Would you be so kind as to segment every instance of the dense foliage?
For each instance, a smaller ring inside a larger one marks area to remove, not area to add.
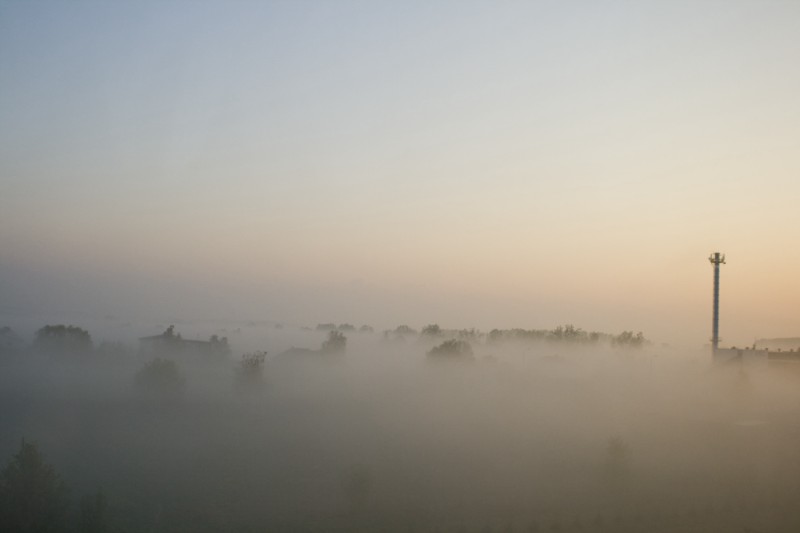
[[[474,359],[473,352],[471,345],[465,341],[457,339],[449,339],[428,351],[427,354],[429,358],[438,359],[459,359],[463,360]]]
[[[0,475],[0,530],[18,533],[46,533],[62,531],[68,507],[67,491],[63,483],[51,465],[45,463],[38,449],[34,444],[22,440],[20,448]]]
[[[42,351],[59,352],[87,352],[91,351],[93,347],[91,337],[88,331],[76,326],[54,325],[46,325],[36,332],[34,344],[34,348]]]
[[[550,342],[580,344],[592,344],[605,343],[614,346],[640,347],[646,344],[646,340],[641,332],[635,334],[629,331],[625,331],[618,335],[614,335],[594,331],[589,332],[570,324],[550,329],[523,329],[519,328],[502,330],[497,328],[489,332],[487,341],[495,343],[512,341],[519,342],[542,341]]]
[[[242,389],[252,389],[257,388],[263,384],[264,374],[264,365],[267,352],[253,352],[242,355],[236,374],[236,382],[238,387]]]
[[[185,380],[179,371],[176,363],[171,360],[156,357],[145,364],[143,368],[138,372],[135,378],[135,384],[142,391],[149,394],[164,397],[174,397],[183,392]]]
[[[321,350],[323,353],[340,354],[345,352],[347,344],[347,338],[340,331],[329,331],[328,338],[322,343]]]

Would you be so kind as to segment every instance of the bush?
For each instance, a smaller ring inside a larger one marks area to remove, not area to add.
[[[606,449],[605,454],[604,475],[606,482],[610,484],[614,487],[618,487],[629,475],[631,458],[631,449],[620,437],[614,437],[609,440]]]
[[[344,353],[346,349],[347,339],[340,331],[330,331],[328,335],[328,339],[322,343],[321,351],[325,353]]]
[[[442,330],[438,324],[431,324],[426,326],[422,329],[421,334],[423,336],[436,337],[442,335]]]
[[[79,531],[83,533],[102,533],[109,530],[108,523],[108,503],[103,493],[99,490],[96,494],[85,496],[81,499],[79,513]]]
[[[64,519],[68,508],[67,491],[63,483],[51,465],[45,463],[36,445],[22,441],[19,451],[11,460],[0,476],[0,521],[3,531],[19,533],[52,532],[65,530]]]
[[[427,357],[434,359],[455,359],[470,360],[474,359],[473,352],[470,344],[466,341],[455,339],[450,339],[433,348],[427,352]]]
[[[231,351],[229,345],[227,337],[221,337],[221,338],[216,335],[212,335],[209,339],[209,343],[208,354],[216,356],[225,356],[229,355]]]
[[[619,347],[629,347],[638,348],[644,345],[646,342],[642,332],[635,334],[631,331],[623,331],[622,333],[612,338],[612,345]]]
[[[394,332],[396,336],[417,336],[417,331],[410,327],[406,325],[401,325],[395,328]]]
[[[170,360],[158,358],[154,358],[146,364],[136,375],[135,382],[137,388],[149,394],[154,394],[162,396],[175,396],[180,395],[183,391],[185,380],[180,374],[177,366],[175,362]]]
[[[244,354],[239,364],[236,375],[236,381],[238,386],[242,388],[254,388],[263,384],[263,370],[267,351]]]
[[[46,325],[37,331],[35,335],[34,348],[44,351],[57,352],[88,352],[92,350],[92,341],[89,332],[76,326],[54,325]]]

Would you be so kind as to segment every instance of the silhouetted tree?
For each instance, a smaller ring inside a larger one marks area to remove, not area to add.
[[[263,370],[267,351],[244,354],[238,366],[236,377],[237,385],[241,388],[253,389],[258,387],[263,384]]]
[[[434,337],[441,335],[442,331],[438,324],[431,324],[424,327],[421,332],[421,335],[425,336]]]
[[[457,332],[457,336],[459,339],[466,340],[478,341],[481,337],[482,333],[474,328],[468,329],[462,329]]]
[[[37,331],[35,335],[34,347],[39,350],[51,352],[89,352],[92,348],[92,341],[89,332],[76,326],[54,325],[46,325]]]
[[[604,474],[607,482],[613,486],[619,488],[629,474],[631,455],[631,451],[628,445],[619,437],[613,437],[607,444],[605,457]]]
[[[100,490],[96,494],[84,496],[81,500],[79,514],[78,531],[81,533],[103,533],[109,531],[108,520],[108,506],[106,498]]]
[[[470,360],[474,359],[473,352],[470,344],[466,341],[455,339],[450,339],[433,348],[427,352],[428,357],[434,359],[449,359]]]
[[[623,331],[622,333],[612,338],[612,345],[622,347],[632,347],[637,348],[642,346],[647,342],[641,331],[635,334],[631,331]]]
[[[219,337],[215,334],[210,337],[209,342],[211,345],[211,354],[222,356],[229,355],[231,350],[230,349],[227,337]]]
[[[136,374],[135,383],[138,388],[144,392],[166,398],[179,396],[183,391],[185,380],[180,374],[177,366],[175,362],[170,360],[158,358],[155,358],[150,361]]]
[[[551,340],[570,342],[588,342],[590,339],[589,334],[580,328],[576,328],[573,324],[568,324],[564,326],[559,326],[550,332],[548,336]]]
[[[406,325],[401,325],[394,329],[395,335],[400,336],[413,336],[417,335],[417,331],[413,329]]]
[[[64,520],[68,505],[66,488],[52,466],[45,463],[36,445],[22,440],[19,452],[15,454],[0,476],[0,530],[17,533],[47,533],[65,530]]]
[[[347,338],[341,332],[333,330],[329,332],[327,340],[322,343],[321,351],[325,353],[342,353],[346,350]]]

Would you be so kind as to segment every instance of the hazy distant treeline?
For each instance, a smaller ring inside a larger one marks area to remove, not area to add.
[[[557,327],[551,330],[541,329],[514,329],[506,330],[495,329],[488,333],[489,342],[543,340],[548,342],[593,343],[605,342],[615,346],[640,347],[648,343],[642,332],[634,333],[630,331],[624,331],[617,335],[598,332],[588,332],[571,325]]]
[[[624,331],[617,335],[593,331],[589,332],[569,324],[550,329],[493,329],[488,334],[474,328],[464,329],[445,329],[436,324],[428,324],[419,331],[407,325],[400,325],[393,329],[382,331],[383,340],[406,340],[415,338],[428,340],[443,339],[458,339],[470,342],[486,342],[497,343],[510,341],[519,342],[537,341],[579,343],[605,343],[614,346],[640,347],[646,345],[647,341],[641,332]],[[102,352],[124,352],[125,348],[120,342],[106,342],[94,347],[90,332],[78,326],[61,324],[44,326],[36,332],[32,343],[28,345],[9,327],[0,328],[0,353],[10,353],[19,352],[27,348],[42,351],[75,352],[86,352],[96,349]],[[319,323],[314,330],[320,332],[326,332],[372,334],[374,330],[370,325],[363,325],[357,328],[351,324]],[[173,325],[162,335],[168,339],[183,340],[180,333],[173,333]],[[208,341],[224,345],[226,349],[222,351],[227,353],[227,339],[212,335]],[[304,328],[310,332],[312,328]]]

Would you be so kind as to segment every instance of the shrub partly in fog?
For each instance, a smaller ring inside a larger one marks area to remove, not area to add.
[[[637,348],[643,346],[646,342],[642,332],[639,332],[635,334],[631,331],[624,331],[621,333],[613,337],[611,341],[613,346],[622,347],[632,347]]]
[[[179,396],[184,390],[185,380],[179,371],[177,364],[171,360],[156,357],[145,364],[143,368],[136,374],[135,383],[138,389],[146,393],[163,397],[174,397]]]
[[[79,530],[83,533],[102,533],[109,530],[108,502],[101,490],[94,494],[85,496],[80,500],[79,515],[78,520]]]
[[[431,359],[473,360],[474,357],[471,345],[467,341],[456,339],[449,339],[428,351],[427,356]]]
[[[433,337],[437,337],[442,334],[442,330],[438,324],[429,324],[422,329],[421,334],[422,336]]]
[[[401,325],[394,329],[395,335],[400,336],[417,336],[417,331],[407,325]]]
[[[321,352],[334,354],[336,353],[340,354],[345,352],[347,343],[347,339],[341,332],[333,330],[329,332],[327,340],[322,343]]]
[[[256,352],[244,354],[239,363],[236,373],[236,383],[238,388],[243,389],[254,389],[259,387],[263,384],[264,366],[267,351],[262,352]]]
[[[629,475],[630,471],[631,453],[630,447],[619,437],[614,437],[609,440],[606,448],[604,470],[605,481],[612,486],[618,488],[625,480]]]
[[[68,508],[67,489],[52,466],[46,463],[35,444],[27,442],[23,438],[20,448],[0,475],[0,524],[4,531],[19,533],[52,532],[64,530],[63,523]]]
[[[52,352],[87,353],[92,350],[92,341],[89,332],[76,326],[54,325],[46,325],[38,330],[35,335],[34,348],[41,351]]]

